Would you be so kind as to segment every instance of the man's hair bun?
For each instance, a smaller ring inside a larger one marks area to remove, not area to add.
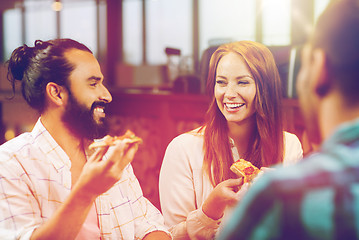
[[[12,75],[14,80],[20,80],[20,82],[23,78],[24,73],[28,66],[31,58],[33,57],[34,53],[33,48],[26,46],[28,45],[23,45],[14,50],[8,62],[8,73]]]
[[[19,47],[14,50],[10,58],[7,62],[8,66],[8,72],[7,77],[12,86],[13,92],[15,94],[16,81],[21,81],[21,91],[24,98],[29,105],[40,113],[44,112],[46,101],[46,87],[49,82],[55,83],[61,86],[67,87],[69,76],[74,67],[72,63],[68,61],[64,53],[68,50],[73,49],[77,49],[88,52],[92,54],[91,50],[84,45],[72,39],[56,39],[47,41],[37,40],[32,48],[25,45]]]

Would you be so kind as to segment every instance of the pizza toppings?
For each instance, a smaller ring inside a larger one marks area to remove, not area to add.
[[[252,164],[252,163],[243,159],[239,159],[231,165],[230,170],[236,174],[240,177],[243,177],[244,183],[249,182],[250,182],[257,176],[260,171],[258,168],[253,165]]]
[[[101,141],[97,141],[90,144],[89,149],[97,148],[99,147],[103,147],[112,146],[118,143],[118,141],[123,141],[130,144],[138,143],[142,143],[143,142],[141,138],[136,136],[131,130],[127,130],[125,134],[121,136],[115,136],[113,137],[108,135],[104,137]]]

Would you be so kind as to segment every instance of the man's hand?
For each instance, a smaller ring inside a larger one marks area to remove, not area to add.
[[[138,146],[136,143],[132,144],[125,141],[119,141],[115,146],[98,148],[94,153],[88,160],[84,167],[76,184],[76,187],[82,192],[94,198],[110,189],[121,177],[124,169],[133,159],[136,152],[137,152]],[[104,158],[104,156],[107,152],[107,158]]]
[[[47,221],[33,232],[32,239],[74,239],[80,229],[88,214],[93,203],[97,196],[105,192],[113,186],[121,177],[124,169],[132,160],[138,148],[137,144],[130,144],[122,141],[111,147],[98,148],[93,155],[89,158],[82,171],[69,196],[54,214],[51,219]],[[108,153],[108,158],[104,159],[105,153]]]

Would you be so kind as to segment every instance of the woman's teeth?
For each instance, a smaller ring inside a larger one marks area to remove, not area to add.
[[[225,103],[225,106],[228,108],[233,109],[238,108],[243,106],[245,104],[231,103]]]

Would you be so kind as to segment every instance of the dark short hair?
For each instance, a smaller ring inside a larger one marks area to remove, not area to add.
[[[35,42],[34,47],[28,47],[26,44],[15,49],[7,62],[8,66],[8,72],[7,79],[11,82],[14,93],[15,91],[15,81],[21,81],[21,88],[23,97],[31,107],[42,113],[45,108],[45,94],[46,86],[50,81],[62,86],[67,86],[68,78],[74,66],[68,62],[64,54],[67,50],[74,49],[78,49],[92,53],[91,50],[84,45],[72,39],[56,39],[54,40],[45,41],[37,40]]]
[[[358,92],[359,88],[359,0],[336,0],[331,3],[319,18],[312,39],[312,46],[315,48],[321,48],[326,52],[330,72],[330,76],[334,76],[337,85],[348,103],[359,103],[359,96]]]

